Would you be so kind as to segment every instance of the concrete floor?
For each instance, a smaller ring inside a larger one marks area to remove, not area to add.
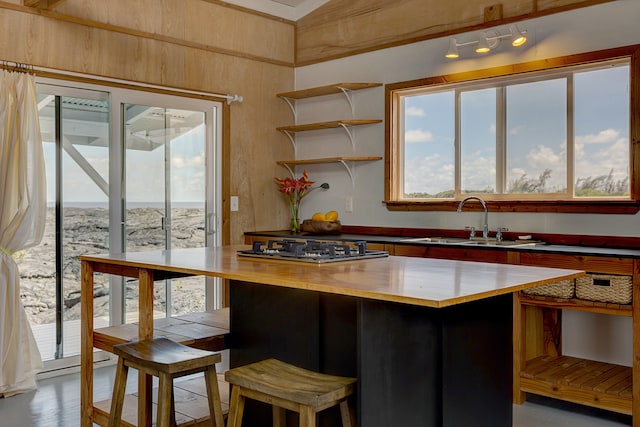
[[[79,425],[80,405],[80,374],[75,373],[38,381],[38,390],[8,398],[0,398],[0,427],[74,427]],[[513,406],[513,427],[615,427],[631,425],[631,417],[543,398],[531,396],[525,404]],[[94,379],[95,389],[94,400],[102,400],[110,397],[114,376],[114,366],[95,369]],[[135,387],[135,376],[129,379]]]

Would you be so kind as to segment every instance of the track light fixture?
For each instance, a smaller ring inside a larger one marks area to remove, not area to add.
[[[460,43],[459,44],[455,38],[450,39],[448,50],[444,57],[453,59],[459,57],[458,47],[472,45],[477,45],[475,49],[475,53],[487,53],[496,48],[502,39],[506,39],[510,38],[512,46],[517,47],[524,45],[527,42],[526,31],[520,30],[516,24],[512,24],[509,28],[509,33],[505,34],[501,34],[496,30],[490,30],[482,32],[478,40]]]

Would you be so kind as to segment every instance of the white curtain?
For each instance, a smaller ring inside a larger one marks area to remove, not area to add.
[[[6,397],[36,388],[35,375],[42,366],[42,360],[20,299],[20,283],[18,267],[12,256],[15,252],[37,245],[43,237],[46,211],[46,181],[44,160],[38,116],[35,80],[32,74],[2,70],[0,77],[0,396]]]

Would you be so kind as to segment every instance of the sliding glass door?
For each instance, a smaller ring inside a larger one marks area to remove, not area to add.
[[[126,184],[125,239],[126,251],[155,250],[182,248],[203,247],[207,245],[206,196],[206,161],[207,143],[204,111],[199,111],[134,104],[123,104]],[[205,310],[205,278],[200,277],[168,280],[155,283],[155,316],[160,317]],[[127,319],[137,321],[138,288],[134,280],[127,284],[125,296]]]
[[[45,237],[39,246],[16,255],[21,274],[22,300],[33,328],[43,360],[53,362],[62,358],[61,364],[49,364],[52,369],[74,364],[79,353],[80,291],[80,254],[115,253],[185,247],[199,247],[218,244],[219,170],[216,141],[218,137],[221,110],[218,102],[115,88],[40,79],[38,96],[41,128],[46,163],[48,208]],[[213,308],[219,304],[219,286],[211,279],[196,278],[160,282],[156,284],[157,317]],[[129,321],[126,314],[137,306],[137,283],[106,275],[96,275],[94,290],[95,328]]]

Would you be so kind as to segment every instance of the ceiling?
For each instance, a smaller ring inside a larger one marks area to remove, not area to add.
[[[330,0],[225,0],[226,2],[258,11],[289,20],[296,21],[316,9]]]

